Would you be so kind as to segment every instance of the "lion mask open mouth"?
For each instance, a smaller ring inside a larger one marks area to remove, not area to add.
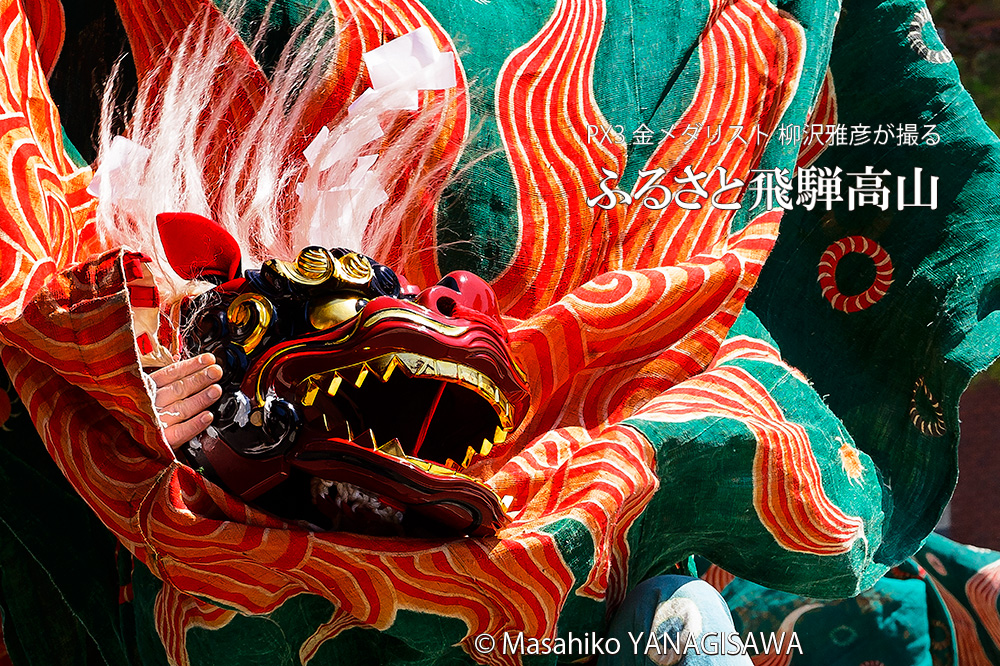
[[[272,260],[187,302],[184,319],[186,349],[192,354],[212,352],[223,367],[223,396],[215,406],[213,427],[182,450],[190,462],[239,497],[289,519],[303,520],[319,527],[364,533],[430,536],[481,535],[492,533],[506,522],[504,501],[484,482],[462,472],[505,441],[527,413],[529,399],[525,376],[511,356],[507,334],[491,287],[470,272],[454,272],[422,292],[402,287],[393,270],[349,250],[311,247],[302,250],[295,262]]]

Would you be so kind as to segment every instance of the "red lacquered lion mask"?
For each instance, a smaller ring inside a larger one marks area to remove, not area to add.
[[[241,498],[280,515],[328,528],[370,533],[425,535],[484,535],[505,523],[505,507],[492,488],[462,471],[507,438],[529,409],[526,378],[511,356],[507,334],[493,291],[483,280],[463,270],[449,274],[436,285],[420,292],[403,286],[392,269],[347,249],[304,248],[293,263],[272,259],[239,277],[239,250],[220,226],[190,214],[165,214],[157,218],[168,259],[182,277],[210,279],[221,284],[186,303],[184,313],[185,347],[190,354],[213,353],[223,367],[223,396],[215,406],[213,427],[182,450],[189,462]],[[200,234],[206,243],[192,242],[192,234]]]

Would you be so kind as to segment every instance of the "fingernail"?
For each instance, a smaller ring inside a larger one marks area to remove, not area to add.
[[[221,387],[217,385],[213,385],[209,387],[207,394],[210,399],[215,400],[221,397],[222,391]]]
[[[205,412],[200,416],[199,420],[202,424],[207,425],[211,423],[213,419],[213,415],[209,412]]]
[[[215,380],[221,379],[223,373],[221,367],[217,365],[211,365],[207,370],[207,375],[210,379]]]

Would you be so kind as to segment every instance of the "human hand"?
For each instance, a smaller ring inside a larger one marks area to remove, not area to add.
[[[149,374],[157,389],[154,403],[160,422],[164,426],[167,443],[175,450],[205,430],[212,422],[212,414],[205,410],[221,397],[222,389],[216,382],[222,378],[223,372],[212,354],[203,354],[196,357],[177,362]]]

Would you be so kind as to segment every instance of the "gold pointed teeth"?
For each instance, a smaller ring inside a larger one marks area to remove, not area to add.
[[[399,458],[405,459],[407,458],[398,439],[393,439],[388,442],[376,448],[377,451]]]
[[[300,383],[298,391],[303,405],[311,407],[321,389],[331,397],[335,396],[345,383],[360,389],[373,378],[383,383],[388,382],[395,372],[400,371],[408,377],[419,377],[436,378],[459,385],[478,394],[492,406],[501,423],[493,440],[495,444],[503,443],[508,432],[513,429],[513,406],[491,379],[475,369],[452,361],[440,360],[409,352],[393,352],[356,364],[309,376]]]
[[[307,407],[312,406],[321,390],[331,397],[336,396],[339,391],[344,379],[336,370],[329,373],[315,374],[308,377],[299,384],[297,390],[301,404]]]

